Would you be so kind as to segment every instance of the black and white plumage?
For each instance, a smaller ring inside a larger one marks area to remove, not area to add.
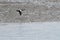
[[[26,10],[24,9],[20,9],[19,11],[19,9],[15,11],[19,12],[20,15],[22,15],[22,11]]]
[[[17,10],[15,11],[19,12],[20,15],[22,15],[22,14],[21,10]]]

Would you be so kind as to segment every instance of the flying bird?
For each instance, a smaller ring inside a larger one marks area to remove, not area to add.
[[[20,15],[22,15],[22,11],[26,10],[24,9],[20,9],[19,11],[19,9],[15,11],[19,12]]]
[[[17,10],[15,11],[19,12],[20,15],[22,15],[22,10]]]

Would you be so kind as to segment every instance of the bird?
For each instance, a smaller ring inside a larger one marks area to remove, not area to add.
[[[22,15],[22,10],[17,10],[15,11],[19,12],[20,15]]]
[[[20,9],[19,11],[19,9],[15,11],[19,12],[20,16],[22,15],[22,11],[26,10],[24,9]]]

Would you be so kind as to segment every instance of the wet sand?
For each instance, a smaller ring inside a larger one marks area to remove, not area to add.
[[[39,3],[35,3],[23,2],[24,3],[20,2],[12,3],[14,2],[9,2],[1,3],[0,1],[0,23],[23,23],[27,22],[25,23],[30,22],[59,22],[60,20],[60,6],[59,2],[55,3],[56,2],[51,3],[53,2],[41,3],[43,2]],[[18,10],[23,9],[25,10],[20,12],[22,12],[22,15],[19,15],[19,14],[16,10],[20,9]]]

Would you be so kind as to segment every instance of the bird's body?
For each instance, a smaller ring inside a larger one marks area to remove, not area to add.
[[[22,11],[26,10],[24,9],[19,9],[15,11],[19,12],[20,15],[22,15]]]
[[[15,11],[19,12],[20,15],[22,15],[22,14],[21,10],[17,10]]]

